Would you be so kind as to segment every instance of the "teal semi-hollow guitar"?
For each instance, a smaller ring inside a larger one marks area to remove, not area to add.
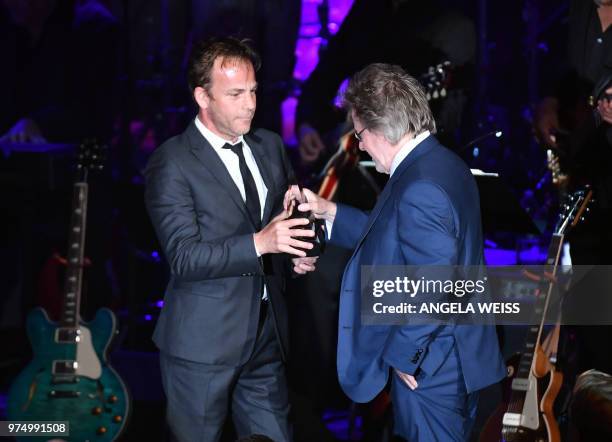
[[[62,440],[67,441],[114,441],[125,428],[130,414],[130,400],[128,392],[122,380],[107,362],[106,352],[116,331],[117,322],[114,313],[108,309],[100,309],[90,323],[81,322],[79,314],[84,260],[84,248],[88,195],[87,174],[90,169],[101,169],[99,146],[85,142],[80,148],[77,180],[74,187],[61,318],[59,323],[51,322],[45,310],[41,308],[34,309],[27,318],[27,331],[33,350],[33,359],[13,382],[9,391],[7,410],[8,419],[12,421],[67,421],[69,425],[69,436],[27,437],[17,437],[18,441]]]

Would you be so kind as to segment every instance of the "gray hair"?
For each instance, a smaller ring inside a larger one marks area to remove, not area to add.
[[[415,136],[426,130],[435,133],[436,125],[423,88],[417,80],[408,74],[399,66],[379,63],[375,63],[368,66],[354,75],[350,81],[343,97],[344,106],[349,112],[353,111],[364,127],[380,133],[392,144],[397,144],[406,134],[411,133]]]

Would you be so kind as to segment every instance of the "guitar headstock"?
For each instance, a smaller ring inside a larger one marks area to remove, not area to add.
[[[77,167],[80,171],[93,170],[102,170],[106,159],[107,146],[99,143],[97,139],[86,139],[78,146]]]
[[[437,65],[429,67],[426,72],[419,77],[419,81],[425,89],[426,95],[428,101],[435,100],[446,97],[447,95],[450,83],[450,73],[452,69],[452,65],[450,61],[445,61]]]
[[[567,199],[561,207],[561,212],[554,232],[559,235],[567,233],[568,230],[575,227],[580,222],[584,221],[587,212],[589,212],[589,206],[593,200],[593,191],[588,187],[574,192],[568,195]]]

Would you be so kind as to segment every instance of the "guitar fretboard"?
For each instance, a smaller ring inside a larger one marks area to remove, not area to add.
[[[85,182],[76,182],[74,187],[70,228],[68,238],[67,265],[63,301],[61,323],[63,327],[77,327],[79,322],[79,314],[84,258],[84,248],[86,221],[87,205],[87,197],[88,187]]]

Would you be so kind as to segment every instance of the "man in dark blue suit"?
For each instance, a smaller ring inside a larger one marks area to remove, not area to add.
[[[344,97],[345,104],[351,115],[360,148],[371,155],[379,172],[391,175],[371,214],[319,198],[312,192],[305,190],[308,202],[299,206],[299,210],[312,210],[316,216],[327,221],[331,242],[354,250],[343,275],[340,303],[337,362],[339,380],[346,394],[357,402],[369,402],[386,386],[390,373],[396,433],[410,441],[463,441],[468,439],[475,415],[479,390],[503,379],[505,370],[494,328],[488,326],[444,325],[365,326],[360,323],[360,271],[362,265],[466,266],[483,264],[483,243],[478,192],[474,179],[463,161],[434,138],[435,124],[424,92],[418,82],[397,66],[374,63],[356,74],[350,82]]]
[[[311,244],[294,238],[313,236],[312,231],[298,228],[309,220],[288,218],[284,197],[293,176],[280,136],[262,129],[250,130],[256,106],[255,72],[259,64],[258,57],[244,42],[231,38],[207,40],[195,47],[190,61],[189,83],[199,110],[198,115],[183,133],[167,141],[152,154],[146,170],[146,205],[171,270],[165,301],[153,338],[159,348],[163,386],[168,400],[167,419],[175,440],[183,442],[218,441],[229,409],[239,437],[262,433],[278,442],[290,440],[288,424],[288,398],[284,365],[287,352],[287,324],[283,289],[284,259],[282,253],[303,257]],[[294,258],[294,271],[301,273],[315,269],[311,258]]]

